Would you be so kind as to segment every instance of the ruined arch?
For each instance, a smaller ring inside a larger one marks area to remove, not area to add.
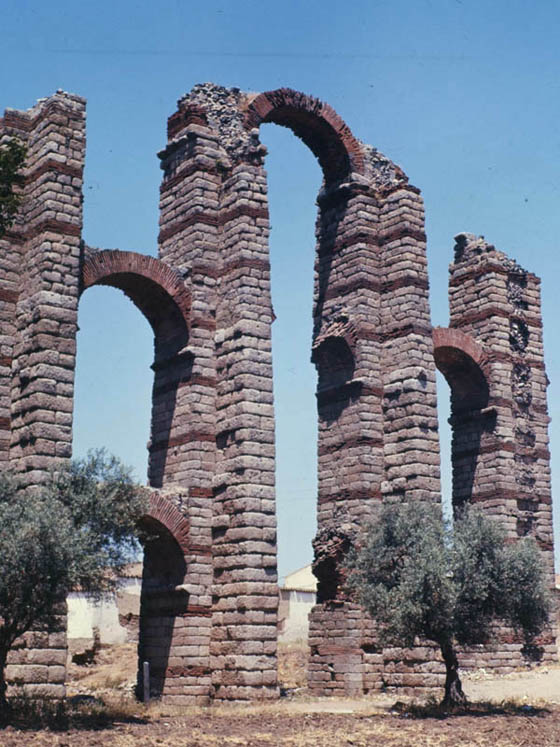
[[[477,500],[477,492],[481,462],[481,442],[484,433],[492,432],[496,424],[496,410],[489,406],[490,394],[488,363],[484,348],[469,335],[456,329],[442,328],[434,328],[433,333],[435,364],[448,382],[451,393],[451,416],[449,421],[452,427],[452,504],[455,512],[461,505]]]
[[[264,122],[272,122],[291,129],[310,149],[318,159],[327,183],[338,181],[353,172],[363,173],[364,161],[362,147],[347,125],[331,106],[318,99],[288,88],[282,88],[256,95],[250,102],[246,114],[246,127],[257,128]]]
[[[179,386],[190,381],[194,357],[188,346],[190,327],[190,313],[191,299],[183,280],[177,271],[160,260],[133,252],[114,250],[104,250],[87,253],[82,269],[81,282],[82,291],[96,284],[115,287],[123,291],[147,319],[153,329],[155,354],[153,365],[154,379],[152,399],[151,439],[149,445],[149,482],[154,487],[162,487],[164,480],[164,475]]]
[[[158,522],[169,531],[183,552],[187,552],[189,545],[189,532],[190,526],[187,519],[170,500],[159,492],[155,491],[150,494],[149,507],[144,519],[147,521],[154,521]]]
[[[181,277],[174,269],[155,258],[134,252],[116,250],[89,251],[82,266],[81,292],[94,285],[111,286],[122,290],[147,319],[156,335],[156,356],[160,357],[164,348],[168,354],[170,348],[179,349],[187,344],[189,334],[190,296]]]
[[[434,358],[437,367],[447,380],[451,389],[454,403],[454,413],[488,407],[490,393],[488,381],[487,360],[484,348],[471,337],[459,330],[438,327],[433,329],[434,353]]]
[[[181,686],[180,680],[182,672],[170,665],[170,659],[173,655],[173,647],[182,644],[174,630],[178,620],[182,621],[189,607],[189,594],[184,584],[188,568],[186,555],[188,548],[189,524],[185,517],[170,500],[158,492],[153,492],[150,496],[149,510],[140,522],[144,532],[143,546],[144,550],[138,650],[138,672],[137,689],[140,696],[143,691],[143,664],[148,661],[150,697],[163,697],[173,687]]]
[[[356,295],[358,283],[353,272],[348,273],[350,284],[341,283],[349,257],[353,252],[355,257],[368,251],[360,242],[364,235],[351,207],[353,197],[361,190],[367,191],[364,146],[355,138],[347,124],[328,103],[288,87],[247,96],[248,105],[245,114],[245,127],[256,139],[256,129],[265,124],[278,125],[291,131],[307,148],[318,162],[322,178],[317,200],[316,243],[312,257],[307,256],[307,262],[314,263],[315,275],[311,360],[316,372],[316,400],[314,418],[320,445],[308,464],[316,473],[320,494],[325,492],[325,484],[334,485],[337,468],[350,471],[358,456],[347,452],[340,436],[356,417],[363,382],[355,378],[360,333],[353,323],[355,303],[344,305],[345,295]],[[323,563],[321,543],[324,533],[320,531],[314,543],[313,572],[318,581],[321,601],[335,596],[341,585],[332,582],[331,571],[342,564],[343,552],[335,559],[329,556]],[[330,514],[335,500],[330,486],[324,504]],[[347,217],[358,229],[352,237],[345,224]],[[339,465],[333,469],[332,453],[338,451],[340,458]],[[320,516],[321,508],[319,504],[316,515]]]

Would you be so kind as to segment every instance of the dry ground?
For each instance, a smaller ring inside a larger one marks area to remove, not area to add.
[[[258,747],[281,745],[300,747],[387,745],[491,745],[495,747],[514,745],[560,745],[560,666],[513,674],[501,678],[479,677],[465,679],[464,686],[471,702],[480,704],[467,714],[441,715],[435,708],[417,709],[395,704],[396,697],[385,695],[353,700],[331,699],[309,699],[301,687],[305,678],[304,656],[297,646],[282,649],[280,676],[284,686],[294,693],[272,705],[215,706],[177,711],[155,704],[145,708],[131,700],[130,686],[134,679],[135,663],[134,645],[129,644],[116,650],[101,650],[94,665],[87,667],[72,666],[70,695],[94,695],[105,702],[81,707],[65,726],[59,716],[57,728],[37,728],[28,718],[0,731],[0,747],[46,747],[57,746],[78,747],[144,745],[148,747],[209,747],[243,745]]]

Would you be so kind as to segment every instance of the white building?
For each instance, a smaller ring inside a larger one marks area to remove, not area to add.
[[[280,586],[279,593],[280,598],[278,620],[279,642],[292,642],[307,639],[309,626],[308,617],[310,611],[316,602],[317,581],[311,570],[310,564],[285,576],[284,581]]]
[[[140,605],[142,563],[133,563],[124,568],[118,582],[117,593],[107,594],[96,600],[80,591],[73,591],[67,596],[68,616],[68,624],[67,631],[70,649],[73,641],[87,644],[97,638],[98,643],[105,645],[119,644],[136,637]]]
[[[73,649],[73,641],[80,646],[90,645],[96,637],[101,645],[113,645],[136,639],[140,606],[142,563],[137,563],[126,567],[120,579],[117,593],[104,595],[100,600],[94,600],[83,593],[78,591],[70,593],[67,598],[68,610],[68,633],[69,645]],[[279,589],[279,602],[278,621],[279,641],[285,642],[306,641],[308,633],[308,614],[316,602],[317,581],[311,570],[311,564],[286,575]]]

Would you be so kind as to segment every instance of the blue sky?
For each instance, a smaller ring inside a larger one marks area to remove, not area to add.
[[[382,1],[285,0],[276,2],[246,0],[133,2],[129,0],[87,2],[3,0],[3,64],[0,70],[0,107],[27,108],[59,87],[88,99],[88,141],[85,179],[84,238],[88,244],[156,254],[160,168],[155,154],[165,143],[165,126],[178,98],[198,82],[210,81],[256,91],[288,86],[322,98],[336,109],[360,139],[373,145],[403,167],[425,199],[433,323],[447,324],[447,268],[452,257],[453,235],[464,230],[479,233],[543,279],[543,306],[549,390],[554,486],[560,478],[553,461],[560,448],[560,314],[558,238],[560,234],[560,77],[559,72],[560,5],[555,1],[400,0]],[[280,573],[285,573],[311,560],[310,540],[315,530],[315,447],[314,372],[309,363],[315,200],[321,174],[313,157],[291,133],[269,124],[261,132],[267,146],[272,230],[273,299],[278,321],[274,324],[275,391],[277,410]],[[75,451],[79,456],[92,446],[105,445],[145,477],[153,342],[148,325],[132,305],[114,289],[89,289],[81,301],[75,416]]]

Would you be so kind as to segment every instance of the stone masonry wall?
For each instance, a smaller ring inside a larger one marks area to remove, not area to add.
[[[470,371],[471,391],[464,385],[455,387],[451,375],[453,441],[452,446],[454,502],[474,501],[483,506],[485,513],[498,519],[512,540],[531,534],[536,538],[542,552],[550,587],[554,594],[554,569],[552,507],[546,392],[548,381],[545,373],[540,296],[540,280],[483,239],[470,234],[459,234],[456,238],[454,263],[450,267],[450,331],[463,333],[484,349],[478,371]],[[467,653],[462,660],[462,666],[488,666],[501,669],[523,664],[523,658],[519,643],[510,631],[504,629],[499,632],[499,645],[488,650],[479,648]],[[537,655],[543,660],[556,660],[555,625],[552,632],[543,634],[537,642]],[[472,365],[472,360],[463,363],[464,369]]]
[[[259,125],[270,122],[290,128],[318,158],[324,177],[317,203],[312,359],[318,372],[318,527],[314,545],[319,599],[310,616],[309,688],[315,694],[357,695],[386,687],[417,694],[442,684],[444,668],[433,646],[381,650],[374,623],[345,593],[344,557],[384,501],[440,501],[440,483],[435,378],[437,364],[452,389],[453,505],[476,501],[505,524],[511,540],[532,532],[540,542],[553,583],[552,527],[546,396],[538,279],[470,233],[458,235],[450,283],[451,327],[433,330],[430,321],[423,202],[400,168],[376,150],[358,141],[334,110],[323,102],[288,88],[253,94],[203,83],[182,98],[168,122],[168,142],[159,155],[161,162],[159,257],[86,247],[81,239],[82,176],[85,141],[84,100],[60,91],[27,112],[7,111],[0,123],[0,140],[16,135],[28,145],[23,207],[12,230],[0,241],[0,461],[20,473],[31,489],[71,456],[77,306],[80,294],[98,283],[124,291],[150,323],[154,333],[154,377],[149,462],[150,508],[144,520],[150,538],[145,547],[139,642],[139,691],[143,689],[142,664],[149,662],[151,695],[178,706],[221,700],[267,699],[277,697],[277,607],[274,408],[272,378],[269,224],[264,146],[259,141]],[[58,630],[30,632],[12,654],[8,675],[32,693],[64,694],[66,646],[63,613]],[[485,666],[504,671],[523,660],[519,642],[501,628],[498,647],[463,651],[462,666]],[[549,661],[555,657],[555,631],[538,642],[538,654]]]
[[[82,214],[81,188],[85,153],[85,103],[83,99],[59,92],[27,112],[8,111],[3,120],[3,132],[19,134],[27,148],[23,210],[11,241],[19,248],[19,255],[13,348],[11,399],[11,432],[10,461],[17,471],[23,473],[28,484],[37,484],[54,464],[69,457],[71,448],[71,429]]]
[[[375,150],[363,147],[368,185],[361,180],[353,186],[356,198],[345,183],[344,192],[350,194],[337,225],[336,242],[346,250],[329,259],[341,277],[348,278],[343,285],[331,276],[324,279],[326,294],[335,309],[347,312],[337,320],[349,350],[355,337],[356,360],[346,357],[346,401],[340,406],[340,368],[329,364],[327,355],[315,356],[319,363],[319,506],[314,568],[319,581],[318,604],[310,616],[310,642],[309,686],[317,694],[358,694],[384,686],[401,685],[402,667],[385,667],[370,619],[345,597],[340,569],[346,551],[383,500],[439,500],[439,458],[434,367],[429,310],[423,210],[417,189],[409,185],[403,172]],[[321,492],[321,481],[335,470],[330,482],[330,500]],[[330,390],[337,393],[336,408],[324,396]],[[350,468],[347,475],[342,470],[341,454],[347,458]],[[333,450],[327,437],[333,431],[338,437]],[[345,241],[345,225],[355,241]],[[321,213],[318,224],[323,227],[325,219]],[[321,463],[322,449],[328,459]],[[319,243],[319,257],[325,252]]]
[[[25,112],[8,110],[0,122],[0,138],[18,137],[27,147],[22,211],[12,231],[2,240],[2,378],[0,386],[1,425],[6,435],[2,443],[5,464],[18,472],[25,484],[32,488],[43,482],[50,469],[66,461],[71,454],[75,342],[80,271],[80,242],[82,222],[82,176],[85,154],[85,100],[60,91]],[[66,647],[65,612],[62,608],[59,629],[49,633],[41,630],[24,635],[10,655],[7,678],[22,683],[26,693],[64,694]],[[9,462],[5,459],[9,442]]]

